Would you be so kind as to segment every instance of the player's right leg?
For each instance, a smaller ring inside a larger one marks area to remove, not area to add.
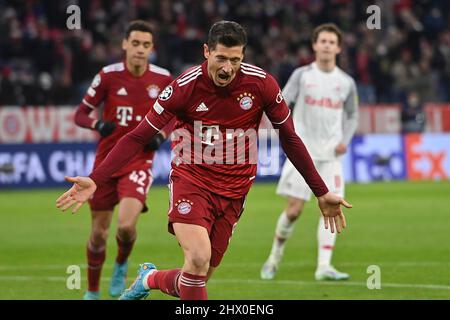
[[[147,264],[149,268],[140,267],[137,280],[121,295],[120,299],[141,299],[147,297],[151,289],[158,289],[167,294],[189,300],[206,299],[207,297],[205,284],[211,256],[211,245],[208,232],[211,222],[211,202],[208,196],[208,192],[185,180],[180,177],[175,177],[171,175],[170,192],[169,225],[169,231],[176,235],[177,239],[183,250],[185,258],[183,269],[161,270],[156,270],[152,264]]]
[[[332,257],[335,246],[337,235],[337,233],[331,233],[330,229],[325,229],[323,216],[320,216],[317,232],[318,246],[318,253],[317,266],[315,274],[315,280],[347,280],[350,276],[349,274],[338,270],[331,264]],[[330,191],[342,197],[344,197],[345,188],[342,164],[340,159],[336,159],[332,161],[326,161],[318,163],[316,166],[321,176],[327,185]]]
[[[178,296],[183,300],[207,300],[206,282],[211,256],[211,245],[207,229],[202,226],[192,224],[178,223],[172,223],[173,229],[179,243],[183,250],[184,256],[184,264],[182,269],[162,270],[156,270],[156,267],[150,263],[145,263],[141,265],[138,271],[138,276],[130,288],[124,291],[119,300],[132,300],[145,299],[150,293],[150,289],[158,289],[172,296]]]
[[[173,223],[173,229],[184,254],[184,264],[182,268],[179,282],[180,298],[183,300],[206,300],[207,298],[206,281],[211,259],[211,244],[208,232],[208,230],[203,226],[181,223]]]
[[[103,211],[91,211],[92,222],[91,227],[91,231],[87,246],[87,259],[88,289],[84,296],[84,300],[94,300],[99,299],[99,290],[102,267],[105,260],[106,252],[106,245],[108,236],[109,228],[113,214],[113,210],[105,210]]]

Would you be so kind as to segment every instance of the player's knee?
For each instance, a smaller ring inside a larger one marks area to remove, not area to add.
[[[117,231],[120,238],[124,240],[130,240],[134,238],[136,233],[136,229],[135,225],[131,224],[122,224],[124,225],[119,225]]]
[[[290,221],[294,221],[297,220],[301,213],[303,209],[303,202],[299,201],[289,201],[287,207],[285,211],[287,216]]]
[[[93,246],[94,245],[96,247],[101,247],[105,246],[108,236],[109,232],[108,229],[94,229],[91,234],[91,238],[90,240]]]
[[[195,252],[191,252],[186,258],[186,261],[191,268],[197,271],[206,271],[210,268],[209,267],[211,256],[211,254],[207,252],[198,251],[196,250]]]

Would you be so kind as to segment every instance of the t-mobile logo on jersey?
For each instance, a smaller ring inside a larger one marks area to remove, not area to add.
[[[133,108],[129,106],[118,106],[117,109],[117,113],[116,117],[119,121],[119,125],[124,126],[128,126],[128,122],[132,120]]]

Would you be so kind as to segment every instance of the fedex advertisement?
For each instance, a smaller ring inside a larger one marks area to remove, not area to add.
[[[405,153],[407,174],[408,180],[442,180],[449,179],[450,175],[450,134],[428,134],[424,135],[418,134],[412,134],[405,136]]]

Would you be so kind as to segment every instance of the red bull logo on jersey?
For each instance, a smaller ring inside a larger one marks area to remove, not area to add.
[[[249,93],[245,92],[242,95],[241,93],[237,99],[239,102],[240,107],[244,110],[249,110],[253,105],[253,100],[255,97]]]
[[[324,97],[317,99],[309,95],[305,95],[305,103],[312,106],[323,107],[334,109],[340,109],[343,107],[343,103],[341,100],[337,101],[332,101],[330,98]]]

